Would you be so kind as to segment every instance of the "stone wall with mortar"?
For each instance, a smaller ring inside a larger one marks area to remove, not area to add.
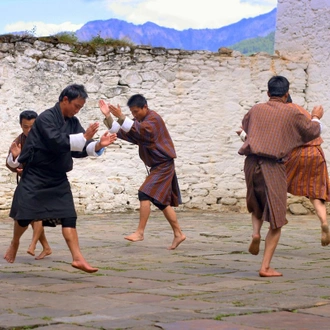
[[[308,69],[310,64],[303,58],[293,61],[278,55],[272,56],[262,53],[247,57],[223,48],[215,53],[204,51],[186,51],[175,49],[152,48],[142,46],[135,49],[101,47],[94,52],[87,48],[59,43],[55,40],[6,36],[0,39],[0,128],[2,133],[0,179],[1,184],[0,199],[0,210],[7,215],[16,183],[16,178],[4,165],[10,143],[20,132],[18,120],[19,113],[26,109],[33,109],[39,113],[55,104],[62,89],[72,83],[84,84],[89,95],[86,105],[77,116],[85,128],[93,121],[102,122],[102,115],[98,107],[98,100],[103,99],[122,106],[126,114],[130,115],[129,110],[125,105],[128,98],[135,93],[143,93],[148,100],[149,107],[159,113],[164,118],[177,150],[176,169],[184,203],[179,209],[195,208],[225,212],[245,212],[245,184],[243,170],[244,158],[236,153],[242,143],[234,131],[239,128],[243,115],[256,103],[268,100],[266,93],[268,79],[275,74],[285,75],[291,82],[291,93],[296,102],[308,107],[306,91],[310,86]],[[75,159],[73,172],[68,173],[78,213],[87,213],[134,210],[139,207],[137,192],[147,173],[134,145],[119,140],[110,146],[102,156],[97,158]],[[306,203],[302,198],[289,198],[289,204]],[[107,129],[101,125],[100,134]]]
[[[322,104],[325,111],[322,121],[324,126],[322,134],[324,141],[322,147],[328,161],[330,158],[329,137],[330,109],[330,59],[329,54],[330,36],[329,32],[330,26],[330,0],[278,0],[277,11],[277,18],[275,38],[275,53],[283,58],[293,63],[302,62],[306,63],[305,73],[301,76],[296,77],[292,83],[299,87],[303,91],[301,95],[292,94],[294,101],[303,106],[310,111],[315,105]],[[310,203],[303,198],[295,198],[298,202],[302,202],[310,210]],[[307,210],[302,209],[302,212],[307,212]]]

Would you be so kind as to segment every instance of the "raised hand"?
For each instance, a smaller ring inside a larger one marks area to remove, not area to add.
[[[104,100],[99,100],[99,106],[101,111],[105,117],[109,117],[111,115],[110,110],[108,104],[106,104]]]
[[[323,117],[324,111],[323,107],[320,104],[319,106],[315,106],[312,111],[311,114],[312,118],[313,116],[319,118],[317,119],[321,119]]]
[[[101,136],[100,140],[95,148],[96,152],[97,151],[103,147],[105,147],[113,143],[117,139],[117,135],[116,134],[112,134],[108,131]]]
[[[99,126],[99,123],[95,122],[97,123],[94,123],[90,124],[88,128],[87,128],[85,133],[84,134],[85,139],[88,140],[92,139],[94,135],[95,135],[98,130]]]
[[[18,157],[17,156],[21,153],[21,144],[16,144],[18,143],[14,142],[11,144],[10,151],[12,155],[14,160]]]
[[[114,105],[108,104],[109,109],[110,111],[115,117],[120,118],[122,115],[121,107],[118,104],[116,108]]]

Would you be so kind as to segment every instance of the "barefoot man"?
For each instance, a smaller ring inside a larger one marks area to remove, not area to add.
[[[286,218],[287,192],[287,180],[284,159],[292,150],[319,136],[321,131],[320,119],[323,115],[323,109],[320,105],[314,108],[311,114],[312,119],[308,118],[296,108],[292,108],[286,103],[289,91],[289,82],[284,76],[273,76],[268,83],[268,94],[270,98],[268,102],[254,105],[244,117],[242,123],[242,128],[246,134],[246,138],[238,153],[246,156],[244,168],[247,191],[247,208],[252,214],[252,222],[253,232],[249,252],[254,255],[258,255],[261,237],[260,233],[263,221],[269,222],[270,226],[265,241],[265,249],[259,275],[265,277],[282,276],[281,273],[271,268],[270,264],[281,235],[281,227],[288,223]]]
[[[137,230],[132,234],[126,237],[127,240],[135,242],[143,240],[145,228],[150,214],[150,201],[162,211],[172,228],[174,236],[172,243],[168,248],[170,251],[175,249],[187,238],[181,231],[173,206],[178,206],[181,202],[181,197],[177,177],[175,171],[174,159],[176,156],[174,145],[163,120],[155,111],[149,109],[147,102],[144,96],[140,94],[136,94],[129,99],[127,104],[134,118],[134,121],[122,114],[120,106],[115,106],[110,104],[106,104],[103,100],[99,100],[99,105],[102,112],[105,116],[104,122],[111,132],[117,133],[118,138],[128,141],[139,146],[139,154],[141,159],[150,170],[146,179],[139,189],[138,194],[140,205],[140,218]],[[118,118],[118,121],[113,121],[111,114]]]
[[[18,183],[23,171],[23,164],[18,163],[18,158],[25,143],[27,137],[38,115],[35,111],[31,110],[25,110],[20,113],[19,118],[19,122],[22,129],[22,133],[15,139],[11,145],[6,161],[6,165],[12,172],[16,173],[17,183]],[[38,240],[42,244],[43,251],[34,259],[39,260],[44,258],[52,253],[52,251],[47,240],[45,233],[44,228],[41,221],[32,221],[31,225],[33,229],[33,235],[31,243],[28,248],[27,253],[35,257],[35,251]]]
[[[90,274],[99,270],[91,266],[84,258],[80,250],[76,228],[76,221],[77,217],[70,185],[66,173],[73,169],[73,157],[98,156],[103,153],[104,148],[116,140],[116,135],[105,132],[97,142],[92,140],[99,127],[98,123],[91,124],[85,131],[75,116],[84,105],[88,96],[83,85],[72,84],[66,87],[61,93],[55,106],[41,113],[36,119],[18,159],[19,163],[24,164],[24,171],[14,194],[10,215],[15,221],[12,241],[4,256],[5,260],[10,263],[14,263],[19,245],[20,238],[26,230],[31,222],[35,220],[42,220],[44,225],[53,226],[62,224],[62,234],[72,255],[72,266]]]

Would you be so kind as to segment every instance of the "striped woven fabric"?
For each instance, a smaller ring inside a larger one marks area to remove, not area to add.
[[[246,201],[249,212],[254,213],[257,218],[269,222],[272,229],[280,228],[287,223],[286,214],[286,176],[284,164],[272,159],[259,157],[254,155],[249,155],[245,160],[244,170],[247,188],[247,194]]]
[[[306,145],[295,149],[290,153],[288,160],[285,163],[287,175],[288,191],[290,193],[297,196],[305,196],[314,199],[321,199],[326,201],[330,201],[330,192],[329,177],[325,157],[321,146]]]
[[[176,154],[173,142],[163,120],[159,114],[150,109],[144,119],[140,122],[134,119],[134,124],[129,132],[125,132],[121,129],[117,134],[118,138],[122,139],[135,144],[139,145],[139,155],[144,164],[150,168],[150,172],[146,179],[139,189],[141,191],[164,205],[177,206],[182,203],[180,191],[175,169],[174,158],[176,158]]]
[[[320,133],[320,127],[318,123],[312,121],[304,114],[299,110],[293,108],[279,98],[271,98],[267,103],[257,104],[251,108],[249,112],[244,116],[242,123],[242,128],[247,134],[247,138],[238,153],[247,156],[245,163],[244,169],[247,188],[247,204],[248,210],[263,220],[269,221],[272,229],[281,227],[287,223],[286,216],[286,205],[287,189],[286,170],[282,159],[288,155],[292,150],[318,137]]]

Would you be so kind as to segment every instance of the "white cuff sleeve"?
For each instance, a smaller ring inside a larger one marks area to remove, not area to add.
[[[319,119],[315,118],[313,118],[312,121],[315,121],[319,123],[320,125],[320,131],[322,134],[322,127],[323,129],[321,121]]]
[[[84,138],[83,133],[79,133],[77,134],[73,134],[69,135],[70,141],[70,151],[82,151],[86,143],[86,139]]]
[[[11,152],[10,152],[7,158],[7,162],[10,167],[15,168],[19,167],[20,163],[18,161],[18,157],[19,157],[18,155],[14,161],[13,158],[13,157]]]
[[[134,123],[135,122],[131,119],[127,117],[126,117],[122,125],[121,126],[121,127],[125,132],[129,132],[132,127]]]
[[[244,142],[245,142],[247,134],[246,133],[243,129],[240,135],[241,140]]]
[[[92,156],[96,157],[100,156],[103,152],[104,147],[97,152],[95,151],[95,147],[98,141],[93,141],[88,144],[86,148],[86,153],[87,151],[88,156]]]
[[[117,133],[121,127],[117,121],[113,121],[112,126],[109,130],[110,133]]]

